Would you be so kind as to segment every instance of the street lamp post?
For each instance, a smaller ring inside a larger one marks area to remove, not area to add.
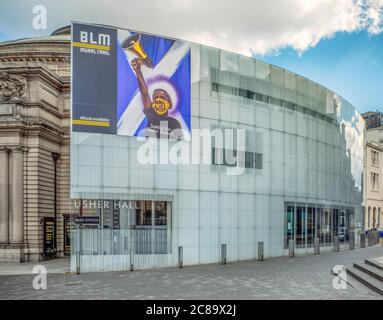
[[[55,255],[57,258],[57,162],[60,158],[60,154],[55,152],[52,152],[51,154],[54,162],[54,249]]]

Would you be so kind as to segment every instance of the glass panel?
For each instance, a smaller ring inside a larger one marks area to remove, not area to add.
[[[315,208],[313,207],[308,207],[307,212],[307,242],[308,246],[312,246],[314,242],[315,234]]]
[[[155,226],[166,226],[167,224],[167,203],[164,201],[156,201],[155,204],[155,215],[154,219],[155,223]]]
[[[302,247],[305,245],[306,229],[306,218],[305,207],[301,206],[297,206],[296,226],[296,244],[298,247]]]
[[[152,225],[152,201],[136,201],[136,206],[133,211],[134,217],[132,217],[130,226],[134,228],[147,228],[147,227]]]
[[[326,208],[324,212],[324,220],[325,224],[324,235],[324,243],[327,244],[327,245],[332,243],[332,225],[331,214],[331,210],[328,208]]]
[[[350,212],[350,221],[349,232],[354,232],[354,210],[351,209]]]
[[[344,209],[340,209],[342,210],[339,210],[339,223],[338,234],[339,240],[340,242],[344,242],[348,240],[347,232],[346,217],[346,212]]]
[[[325,226],[324,215],[324,209],[322,208],[318,208],[316,209],[317,215],[317,233],[320,240],[320,244],[323,244],[324,242],[324,230]]]
[[[286,219],[285,228],[286,240],[285,244],[286,248],[288,247],[288,243],[290,239],[294,239],[294,206],[292,205],[287,205],[286,210]]]
[[[347,235],[347,239],[345,240],[349,241],[349,238],[350,234],[352,231],[353,216],[351,214],[351,210],[347,209],[346,212],[346,226],[347,230],[346,231]]]
[[[332,209],[332,220],[333,232],[333,236],[337,236],[339,240],[339,210],[337,209]]]

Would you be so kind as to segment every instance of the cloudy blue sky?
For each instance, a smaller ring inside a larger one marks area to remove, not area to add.
[[[276,54],[272,54],[258,57],[268,62],[286,68],[309,78],[333,90],[345,98],[354,105],[362,112],[374,110],[383,111],[383,34],[375,35],[370,35],[365,31],[349,33],[342,33],[336,34],[332,39],[323,39],[314,47],[309,49],[300,55],[297,51],[291,48],[282,49]]]
[[[106,24],[176,37],[217,47],[258,58],[298,73],[318,82],[340,94],[363,112],[378,109],[383,111],[383,37],[382,33],[383,11],[383,0],[208,0],[83,0],[0,0],[0,42],[22,37],[43,36],[62,26],[70,24],[71,20]],[[37,5],[45,5],[47,12],[47,28],[43,30],[34,29],[32,23],[34,17],[33,8]]]

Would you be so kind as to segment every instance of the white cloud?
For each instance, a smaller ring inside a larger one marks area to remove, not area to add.
[[[382,31],[383,15],[383,0],[370,0],[372,1],[368,1],[369,5],[367,11],[367,27],[368,31],[372,34],[378,34]]]
[[[382,31],[383,11],[383,0],[238,0],[234,1],[214,0],[142,0],[138,1],[128,0],[68,0],[64,1],[10,0],[2,0],[2,9],[0,13],[0,33],[14,37],[25,35],[41,35],[32,29],[32,9],[34,5],[46,3],[48,11],[48,24],[50,31],[67,24],[72,20],[107,24],[176,37],[248,55],[254,53],[263,54],[286,47],[292,47],[301,53],[317,44],[321,39],[331,37],[338,32],[353,32],[366,29],[370,34],[377,34]]]

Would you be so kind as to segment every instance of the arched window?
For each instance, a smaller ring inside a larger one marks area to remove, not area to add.
[[[372,226],[373,229],[376,228],[376,209],[374,206],[373,211]]]
[[[381,217],[382,212],[381,214],[381,208],[378,208],[378,220],[377,227],[380,228],[381,226],[381,220],[382,222]]]

